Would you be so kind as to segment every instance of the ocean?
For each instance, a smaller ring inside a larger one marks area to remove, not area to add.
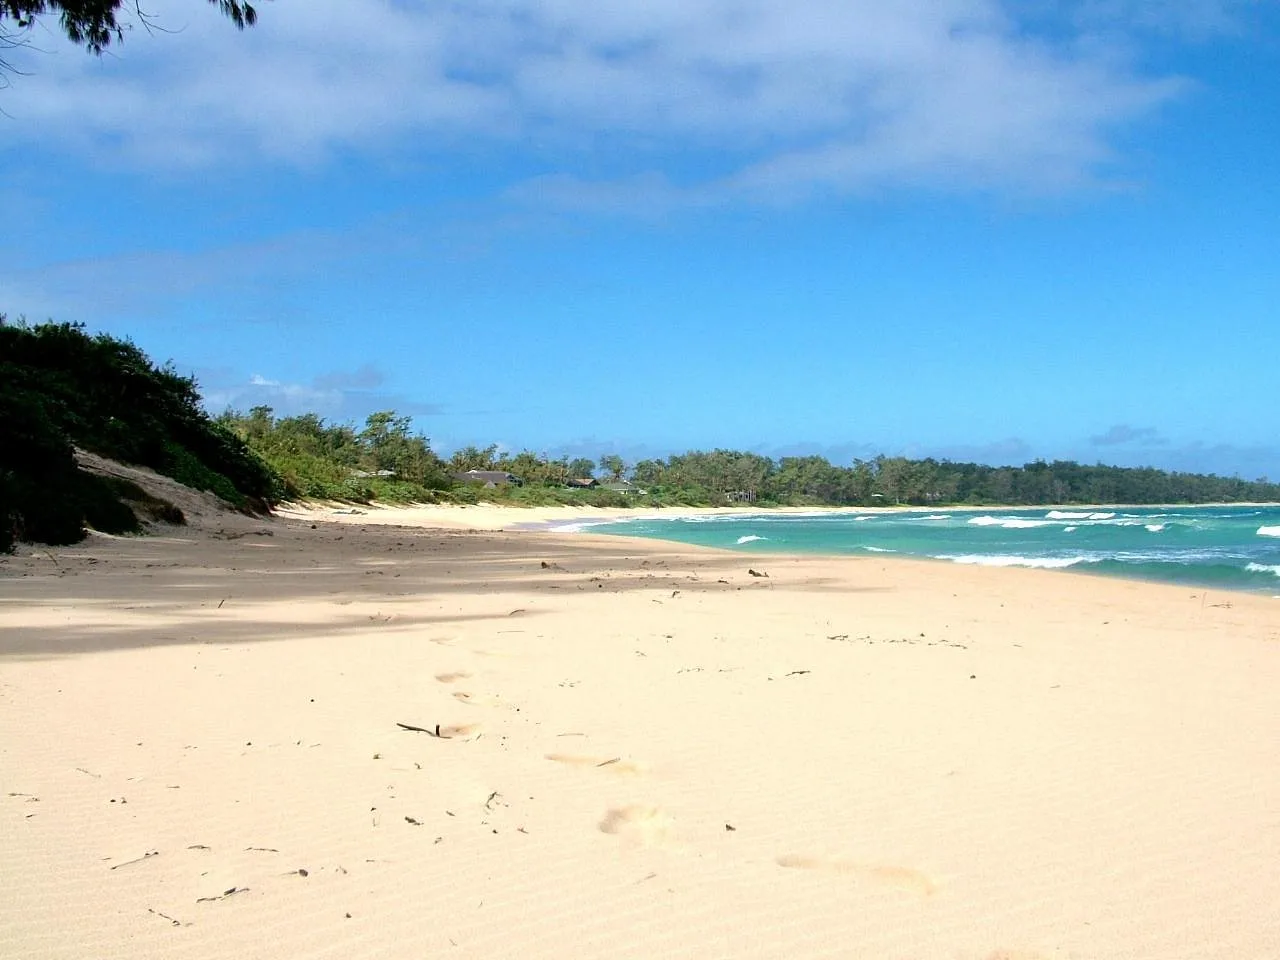
[[[894,555],[965,564],[1032,567],[1280,595],[1280,506],[1201,506],[1145,508],[1122,507],[992,510],[909,510],[878,513],[774,513],[665,517],[650,514],[620,521],[584,521],[558,526],[558,530],[639,536],[755,553]]]

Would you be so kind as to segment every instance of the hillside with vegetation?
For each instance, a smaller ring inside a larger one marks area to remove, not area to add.
[[[104,335],[90,335],[79,325],[50,323],[36,326],[9,323],[0,314],[0,551],[11,550],[16,540],[65,545],[83,539],[87,526],[108,533],[139,533],[145,520],[181,521],[177,508],[151,497],[133,482],[87,471],[76,460],[77,448],[123,463],[144,466],[194,489],[209,491],[233,507],[246,511],[266,511],[284,490],[276,474],[236,436],[213,422],[203,409],[195,381],[154,363],[134,344]]]
[[[362,427],[331,423],[315,414],[279,417],[268,406],[210,416],[204,409],[195,379],[154,363],[132,343],[69,324],[13,325],[0,316],[0,551],[11,550],[17,540],[54,544],[75,543],[91,528],[110,533],[136,533],[149,521],[181,522],[181,511],[126,478],[89,470],[77,461],[77,450],[152,470],[197,490],[208,491],[238,511],[261,512],[283,499],[323,499],[353,502],[494,502],[533,506],[554,504],[645,508],[739,504],[808,506],[1130,504],[1280,501],[1280,484],[1215,476],[1057,461],[1004,466],[882,456],[840,467],[819,456],[773,458],[732,450],[697,451],[629,464],[613,453],[593,461],[469,446],[442,459],[407,418],[387,410],[370,415]],[[463,475],[480,470],[479,483]]]

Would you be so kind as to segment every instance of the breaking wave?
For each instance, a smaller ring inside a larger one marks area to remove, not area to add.
[[[1052,569],[1064,568],[1083,563],[1098,562],[1085,556],[1063,557],[1032,557],[1020,555],[1001,555],[965,554],[963,555],[941,555],[936,558],[957,563],[995,567],[1007,567],[1011,566]]]
[[[1052,521],[1041,519],[1029,519],[1017,517],[995,517],[986,515],[970,518],[967,522],[972,525],[979,526],[998,526],[1005,529],[1023,529],[1047,526],[1051,525]]]

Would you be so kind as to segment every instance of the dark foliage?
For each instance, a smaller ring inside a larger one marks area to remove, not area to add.
[[[110,533],[137,532],[139,512],[152,519],[179,520],[181,512],[124,481],[93,476],[77,468],[73,448],[79,447],[121,462],[146,466],[196,488],[210,491],[243,510],[263,510],[280,495],[281,483],[274,473],[230,432],[214,424],[200,407],[195,382],[167,368],[157,368],[136,345],[104,335],[90,336],[80,326],[49,324],[32,327],[7,325],[0,314],[0,550],[12,549],[14,539],[55,544],[75,543],[83,537],[85,524]]]
[[[0,0],[0,19],[10,19],[20,28],[28,28],[41,17],[52,14],[57,16],[60,28],[70,41],[100,55],[112,42],[122,42],[126,25],[118,18],[121,8],[131,9],[145,26],[147,20],[145,12],[136,2],[126,5],[125,0]],[[256,23],[257,12],[253,5],[242,0],[207,0],[218,6],[219,10],[239,28],[243,29]]]

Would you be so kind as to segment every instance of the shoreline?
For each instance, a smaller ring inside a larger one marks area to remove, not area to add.
[[[431,519],[439,522],[441,529],[507,530],[499,518],[532,517],[530,524],[618,519],[658,519],[681,517],[740,515],[841,514],[879,515],[921,513],[966,513],[1032,511],[1062,511],[1165,510],[1211,508],[1280,508],[1280,503],[1255,502],[1176,504],[1068,504],[1022,505],[888,506],[786,506],[764,507],[596,507],[588,505],[523,506],[496,502],[482,502],[475,504],[339,504],[313,501],[284,502],[273,509],[273,515],[301,519],[325,518],[330,519],[352,518],[343,522],[387,523],[392,515],[419,521],[408,525],[423,526],[422,520]]]
[[[580,507],[520,507],[492,504],[463,505],[377,506],[369,509],[293,503],[277,512],[282,517],[310,521],[498,532],[526,531],[541,534],[566,534],[578,537],[593,535],[585,532],[594,526],[631,521],[708,517],[884,515],[935,513],[996,513],[1026,511],[1112,512],[1129,509],[1166,510],[1234,507],[1263,508],[1280,505],[1260,504],[1133,505],[1116,504],[1021,507],[919,508],[807,508],[799,507],[765,508],[732,507],[726,508],[675,507],[658,511],[624,508],[595,508],[597,513],[584,515]],[[1069,564],[1038,563],[1034,557],[1022,562],[996,563],[964,562],[928,554],[797,551],[777,556],[908,560],[950,566],[969,566],[984,569],[1035,569],[1054,574],[1067,573],[1103,580],[1155,584],[1195,590],[1220,590],[1228,593],[1280,599],[1280,584],[1257,587],[1147,576],[1120,570],[1096,571],[1094,563],[1080,561]],[[626,534],[620,531],[595,536],[622,537],[631,541],[656,542],[695,547],[683,540]],[[705,547],[738,556],[753,557],[765,555],[754,551],[737,550],[725,544]]]

